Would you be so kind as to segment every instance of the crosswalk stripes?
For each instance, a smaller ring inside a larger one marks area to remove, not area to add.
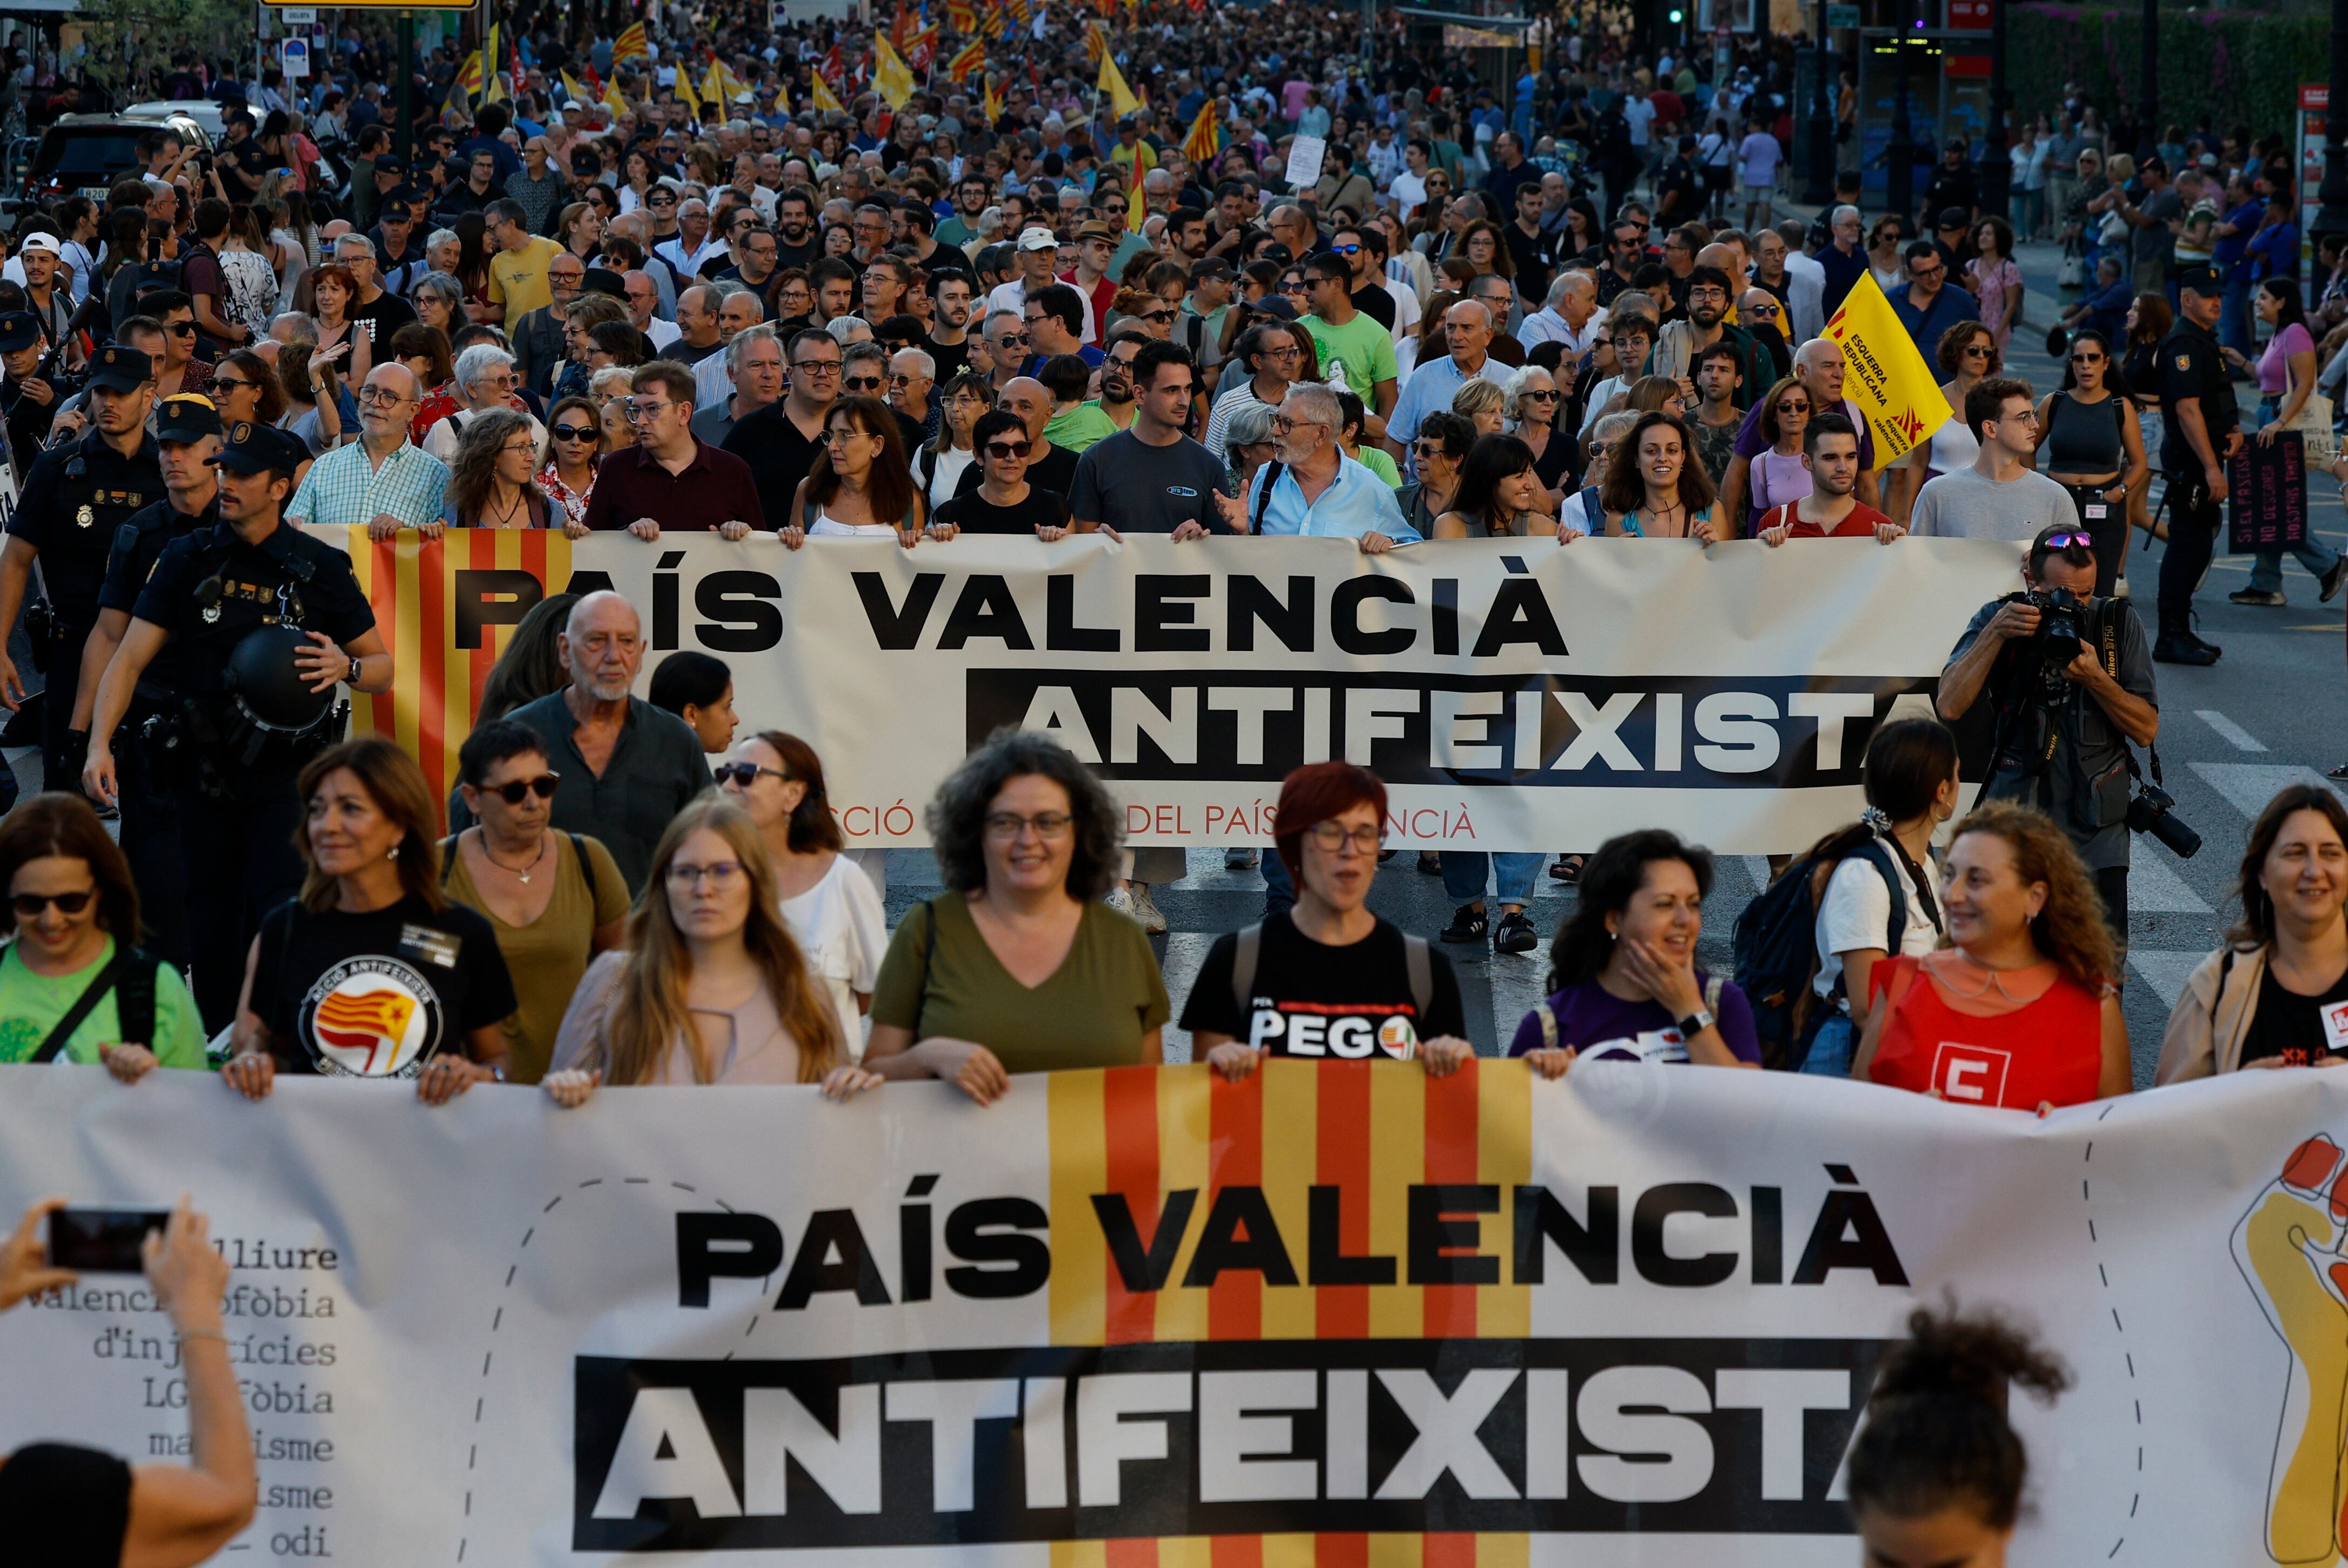
[[[2206,949],[2177,950],[2150,950],[2132,948],[2127,956],[2128,966],[2146,981],[2159,996],[2164,1007],[2172,1007],[2182,993],[2193,969],[2209,954]]]
[[[2245,819],[2254,820],[2268,802],[2281,788],[2297,783],[2332,784],[2323,775],[2312,767],[2302,765],[2192,762],[2189,769],[2240,811]]]
[[[2166,850],[2149,847],[2150,840],[2141,841],[2134,847],[2128,870],[2127,903],[2131,913],[2208,914],[2213,913],[2211,905],[2196,893],[2174,869]]]
[[[2269,751],[2268,748],[2222,712],[2212,710],[2195,710],[2196,717],[2239,750],[2247,753],[2261,753]]]

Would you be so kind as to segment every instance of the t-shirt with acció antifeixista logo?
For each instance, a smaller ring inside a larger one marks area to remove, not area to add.
[[[273,1035],[278,1071],[366,1078],[413,1078],[439,1051],[464,1054],[466,1035],[507,1017],[518,1006],[510,977],[487,918],[458,903],[437,913],[413,895],[383,909],[359,913],[335,910],[312,912],[297,903],[280,907],[263,921],[251,1004]]]

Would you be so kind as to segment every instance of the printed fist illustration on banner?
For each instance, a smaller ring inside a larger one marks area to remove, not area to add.
[[[2233,1231],[2233,1254],[2270,1322],[2290,1350],[2291,1364],[2269,1486],[2266,1549],[2278,1563],[2332,1565],[2341,1561],[2343,1535],[2344,1418],[2348,1418],[2348,1152],[2320,1134],[2298,1147],[2284,1162],[2281,1176],[2253,1204]]]

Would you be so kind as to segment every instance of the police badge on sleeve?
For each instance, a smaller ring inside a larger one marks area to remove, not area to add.
[[[347,958],[325,969],[304,996],[297,1014],[297,1030],[320,1075],[383,1078],[414,1078],[447,1041],[446,1019],[438,995],[416,968],[397,958],[371,954]]]

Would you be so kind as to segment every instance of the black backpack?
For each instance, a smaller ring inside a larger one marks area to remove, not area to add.
[[[1812,985],[1822,962],[1816,944],[1816,918],[1828,884],[1840,860],[1807,855],[1796,860],[1748,904],[1737,921],[1733,941],[1734,979],[1748,998],[1765,1068],[1797,1072],[1805,1062],[1812,1038],[1834,1008],[1821,1006]],[[1879,837],[1859,846],[1850,854],[1873,863],[1885,882],[1891,903],[1884,951],[1897,956],[1907,923],[1907,881],[1890,847]],[[1834,996],[1840,998],[1842,983],[1838,977]]]

